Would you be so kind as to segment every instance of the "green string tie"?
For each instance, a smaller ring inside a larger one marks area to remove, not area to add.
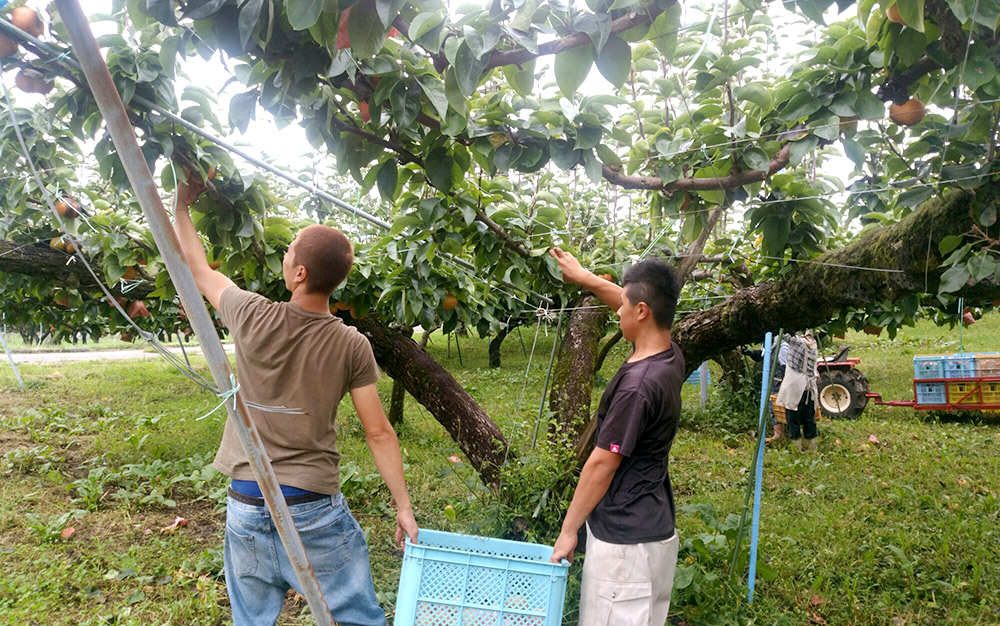
[[[234,399],[240,388],[240,386],[232,373],[230,376],[230,389],[224,392],[217,392],[217,394],[222,400],[218,406],[208,413],[196,419],[195,421],[200,421],[214,414],[225,405],[230,399]],[[235,402],[233,408],[235,411]]]

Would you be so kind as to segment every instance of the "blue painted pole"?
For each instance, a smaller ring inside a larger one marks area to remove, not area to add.
[[[766,427],[765,416],[767,409],[770,374],[772,339],[771,333],[767,333],[765,337],[763,357],[763,366],[762,385],[758,429],[758,452],[756,462],[754,500],[751,534],[751,542],[749,559],[748,592],[748,602],[752,603],[754,594],[758,541],[759,524],[761,501],[764,452],[764,438],[766,434]]]

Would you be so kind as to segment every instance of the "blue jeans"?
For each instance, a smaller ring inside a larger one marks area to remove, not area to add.
[[[343,626],[385,626],[385,615],[377,602],[371,575],[368,549],[361,528],[351,514],[341,493],[326,499],[289,506],[293,518],[334,620]],[[230,497],[228,501],[224,547],[224,565],[227,587],[235,626],[274,626],[288,589],[301,589],[267,507],[242,503]]]

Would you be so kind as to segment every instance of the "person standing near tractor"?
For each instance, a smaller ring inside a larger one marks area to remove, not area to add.
[[[379,373],[368,339],[330,313],[330,295],[347,276],[353,264],[353,248],[341,231],[317,224],[300,230],[282,261],[283,279],[292,296],[289,302],[275,302],[237,287],[226,275],[211,269],[188,209],[206,187],[189,173],[186,181],[178,182],[175,228],[184,257],[200,290],[221,315],[234,340],[241,392],[254,405],[249,409],[334,620],[344,625],[384,626],[387,618],[376,600],[367,547],[361,528],[351,514],[339,487],[340,457],[336,444],[336,411],[341,398],[349,392],[363,427],[376,466],[397,505],[396,541],[401,544],[405,533],[416,544],[418,531],[406,487],[398,440],[385,415],[375,386]],[[288,588],[301,589],[234,428],[227,422],[213,466],[232,479],[227,502],[224,557],[226,583],[235,626],[270,626],[276,623]]]
[[[806,330],[803,336],[793,335],[788,340],[788,349],[784,376],[774,404],[785,408],[788,431],[788,437],[799,451],[807,450],[816,452],[818,432],[816,421],[817,382],[819,377],[817,366],[818,358],[818,347],[811,331]]]
[[[587,288],[618,313],[623,337],[634,344],[633,352],[611,380],[599,403],[594,449],[585,464],[553,550],[552,561],[572,560],[581,527],[586,524],[587,534],[580,603],[580,626],[664,626],[668,615],[679,541],[675,531],[675,509],[667,465],[669,452],[675,436],[681,405],[680,389],[685,377],[685,359],[670,336],[680,288],[675,269],[661,260],[645,260],[628,270],[621,287],[584,269],[573,256],[555,247],[550,253],[558,261],[565,281]]]

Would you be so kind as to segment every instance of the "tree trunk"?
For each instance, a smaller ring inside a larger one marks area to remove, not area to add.
[[[402,424],[404,417],[405,387],[398,378],[393,380],[390,403],[390,409],[387,417],[390,423],[393,427]]]
[[[501,368],[501,354],[500,349],[503,342],[506,337],[514,328],[517,324],[513,320],[510,323],[500,329],[495,337],[489,342],[489,366],[492,368]]]
[[[442,424],[475,468],[486,485],[496,488],[499,483],[499,470],[503,462],[508,443],[501,431],[490,417],[447,371],[418,346],[412,339],[380,322],[374,313],[358,321],[341,312],[344,321],[360,330],[371,342],[377,363],[396,380]]]
[[[611,350],[623,337],[620,327],[613,336],[609,338],[600,351],[595,362],[594,369],[595,374],[602,369],[604,362]]]
[[[600,340],[610,312],[596,296],[588,293],[582,297],[576,310],[571,313],[558,354],[558,359],[553,374],[550,408],[555,415],[551,427],[552,432],[574,432],[583,426],[589,418],[594,378],[594,366]]]

